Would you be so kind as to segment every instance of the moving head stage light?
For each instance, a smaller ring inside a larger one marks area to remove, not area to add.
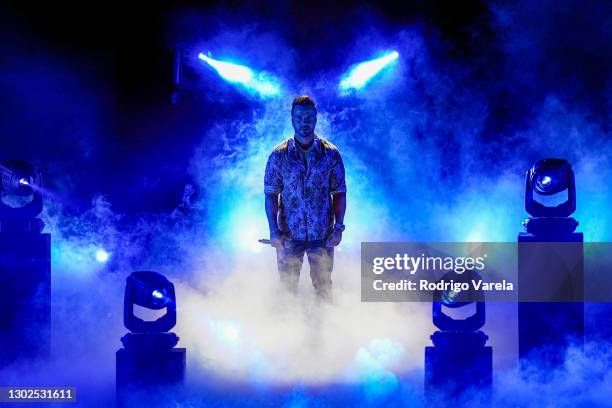
[[[166,407],[176,404],[176,393],[184,380],[186,368],[186,348],[174,348],[179,339],[174,333],[168,333],[176,325],[176,300],[174,286],[171,282],[159,273],[148,271],[134,272],[127,278],[124,303],[124,324],[132,332],[125,335],[121,340],[124,347],[116,352],[116,371],[117,403],[118,407],[129,407],[142,405],[143,398],[149,398],[152,394],[156,396],[152,401],[146,400],[149,407]],[[166,313],[154,321],[145,321],[134,315],[134,304],[148,309],[157,310],[166,309]],[[170,392],[168,387],[174,387]]]
[[[41,232],[44,226],[43,222],[36,218],[41,212],[43,207],[42,196],[40,189],[41,183],[41,178],[40,174],[33,166],[26,162],[17,160],[8,160],[0,163],[0,231],[12,231]],[[8,196],[17,197],[27,197],[31,196],[31,200],[24,205],[16,207],[9,205],[2,200]]]
[[[23,161],[12,160],[0,162],[0,311],[0,368],[18,361],[49,357],[50,350],[51,308],[51,238],[49,233],[42,233],[44,222],[37,218],[43,207],[41,188],[41,176],[33,166]]]
[[[576,210],[576,197],[574,173],[571,165],[566,159],[540,159],[527,172],[525,186],[525,209],[532,217],[523,222],[525,230],[533,235],[549,235],[570,234],[577,228],[578,222],[569,216]],[[540,201],[563,194],[567,194],[566,200],[555,206],[548,206]]]
[[[476,291],[470,284],[470,289],[466,291],[455,292],[451,290],[439,291],[435,291],[432,306],[432,318],[434,325],[440,329],[431,336],[433,344],[442,347],[455,343],[459,341],[463,344],[467,342],[472,345],[479,347],[484,346],[488,338],[484,333],[478,330],[484,326],[485,322],[485,310],[484,295],[482,291]],[[441,279],[443,281],[452,281],[460,283],[469,283],[473,280],[480,280],[482,279],[478,273],[473,270],[468,270],[461,274],[451,271],[444,275]],[[443,312],[443,306],[450,309],[456,309],[464,307],[474,302],[476,306],[476,312],[472,315],[464,319],[455,319]]]
[[[492,348],[486,345],[489,336],[479,330],[485,325],[485,305],[483,292],[472,289],[465,291],[455,292],[451,290],[439,291],[434,292],[432,307],[432,317],[434,325],[440,329],[431,336],[433,347],[429,346],[425,348],[425,391],[429,398],[437,398],[442,396],[455,397],[470,389],[479,389],[488,396],[492,385]],[[482,279],[475,270],[467,270],[461,274],[451,270],[442,277],[440,281],[468,282]],[[475,302],[476,309],[475,313],[464,319],[456,319],[444,313],[443,308],[457,309],[465,307]]]
[[[532,217],[522,222],[526,231],[518,234],[518,299],[542,301],[520,301],[518,305],[518,337],[521,368],[529,368],[536,355],[539,363],[549,368],[560,367],[564,364],[568,347],[580,345],[584,338],[585,329],[584,306],[584,261],[583,234],[575,231],[579,223],[571,216],[576,209],[576,190],[573,170],[570,163],[562,159],[545,159],[537,161],[526,173],[525,190],[525,209]]]
[[[148,271],[133,272],[127,279],[124,302],[124,321],[126,328],[132,332],[125,335],[121,340],[126,349],[171,349],[176,345],[179,339],[174,333],[167,333],[176,325],[176,302],[174,286],[169,280],[159,273]],[[144,321],[134,315],[134,305],[138,305],[149,309],[156,310],[166,309],[166,313],[155,321]]]

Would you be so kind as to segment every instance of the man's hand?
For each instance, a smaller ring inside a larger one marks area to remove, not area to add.
[[[289,241],[289,237],[283,233],[279,230],[270,233],[270,245],[276,248],[277,248],[281,249],[285,247],[285,241]]]
[[[339,245],[342,239],[342,231],[339,229],[333,229],[326,241],[325,247],[334,247]]]

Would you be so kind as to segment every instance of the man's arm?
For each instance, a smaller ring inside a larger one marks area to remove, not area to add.
[[[279,194],[275,193],[266,193],[265,196],[265,209],[268,222],[269,228],[271,235],[279,230],[277,222],[278,208],[278,198]]]
[[[330,173],[330,189],[332,196],[332,205],[336,224],[344,224],[344,217],[346,209],[346,192],[345,171],[343,162],[340,153],[336,150],[334,153],[333,164]],[[334,228],[333,230],[326,240],[326,246],[331,247],[339,245],[342,239],[342,228]]]
[[[335,219],[335,224],[344,224],[344,217],[346,209],[346,192],[338,192],[332,195],[332,203]],[[331,247],[339,245],[342,239],[342,229],[334,228],[328,238],[326,242],[326,246]]]
[[[332,199],[333,209],[335,217],[335,223],[344,224],[344,217],[346,210],[346,192],[339,192],[332,195]]]
[[[284,241],[288,239],[283,233],[279,230],[277,222],[278,208],[278,200],[279,194],[275,193],[265,193],[265,209],[270,231],[270,243],[273,247],[278,248],[284,248]]]
[[[264,179],[265,209],[270,231],[270,239],[272,247],[280,248],[284,248],[284,240],[289,239],[278,229],[277,219],[279,208],[279,195],[283,188],[283,182],[278,155],[273,151],[270,155],[267,161]]]

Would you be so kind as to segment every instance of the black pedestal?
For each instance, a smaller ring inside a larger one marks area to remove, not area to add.
[[[49,356],[50,350],[51,259],[50,250],[50,235],[31,232],[0,232],[0,366],[4,366],[27,359],[34,359]]]
[[[186,362],[186,348],[175,348],[164,350],[135,351],[122,348],[116,352],[116,377],[117,405],[121,407],[136,406],[164,406],[171,400],[175,400],[177,390],[181,386],[185,376]]]
[[[519,333],[519,356],[522,368],[530,358],[537,358],[539,364],[545,364],[552,368],[563,363],[565,353],[569,344],[582,344],[584,337],[584,284],[583,233],[564,234],[549,239],[527,233],[520,233],[518,237],[519,246],[518,273],[519,300],[546,300],[541,302],[529,302],[521,301],[518,306]]]
[[[425,392],[428,397],[442,396],[446,398],[460,397],[466,391],[475,391],[482,396],[490,393],[492,385],[492,348],[484,345],[488,337],[481,332],[468,333],[458,332],[443,332],[437,331],[432,337],[435,346],[425,348]]]

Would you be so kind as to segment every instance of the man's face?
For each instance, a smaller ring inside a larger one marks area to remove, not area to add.
[[[292,123],[296,137],[300,140],[308,139],[313,136],[316,123],[316,118],[317,112],[311,105],[296,105],[293,110],[292,117]]]

